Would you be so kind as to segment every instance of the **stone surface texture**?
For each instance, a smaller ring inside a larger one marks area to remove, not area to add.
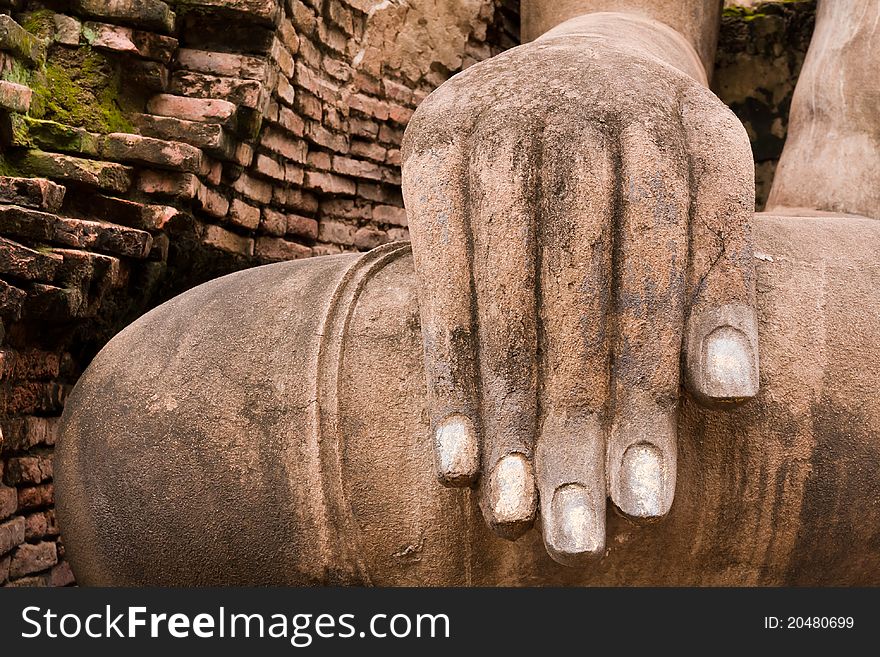
[[[48,3],[25,0],[0,4],[0,367],[0,584],[65,585],[74,582],[54,518],[54,472],[51,465],[59,418],[71,388],[95,354],[119,329],[169,297],[213,277],[262,263],[363,250],[409,236],[400,191],[400,143],[405,125],[420,102],[449,76],[518,43],[519,7],[515,0],[430,1],[358,0],[127,0]],[[787,101],[809,36],[812,2],[729,10],[722,21],[715,88],[747,124],[757,154],[765,142],[774,145],[758,163],[774,162],[784,136]]]
[[[876,550],[880,513],[880,447],[878,443],[880,370],[853,365],[880,360],[880,272],[874,247],[880,239],[880,222],[868,218],[816,214],[808,216],[757,215],[758,313],[763,346],[760,393],[735,409],[707,409],[686,396],[678,425],[680,486],[670,514],[660,522],[640,525],[618,514],[608,514],[608,554],[586,568],[569,568],[552,561],[535,530],[510,543],[486,529],[473,491],[438,486],[433,469],[433,446],[428,434],[421,334],[412,260],[407,246],[389,245],[363,255],[348,254],[276,264],[216,279],[155,309],[125,329],[96,358],[70,397],[54,472],[63,495],[58,511],[78,576],[86,585],[329,584],[425,585],[880,585],[880,552]],[[246,353],[240,345],[264,345]]]

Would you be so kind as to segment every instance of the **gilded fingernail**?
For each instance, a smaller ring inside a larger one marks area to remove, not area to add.
[[[451,416],[438,426],[435,433],[435,441],[437,460],[438,474],[440,481],[446,485],[455,486],[466,486],[473,482],[479,470],[479,446],[473,424],[470,419],[464,416]]]
[[[533,469],[531,464],[523,454],[513,453],[505,456],[499,460],[490,477],[488,489],[488,503],[492,525],[510,525],[516,523],[530,523],[535,513],[537,501]]]
[[[544,520],[545,543],[549,553],[556,561],[565,565],[576,565],[589,558],[601,555],[604,551],[605,536],[604,519],[604,504],[598,510],[592,502],[586,486],[571,483],[560,486],[554,492],[547,516]]]
[[[737,398],[753,397],[757,392],[758,383],[754,363],[754,357],[749,340],[741,331],[729,326],[722,326],[712,331],[704,341],[703,376],[710,389],[722,391],[724,397]]]
[[[628,447],[622,458],[620,468],[620,499],[616,500],[619,508],[628,515],[636,517],[656,517],[665,514],[664,503],[665,498],[663,464],[662,454],[658,448],[648,443],[637,443]]]

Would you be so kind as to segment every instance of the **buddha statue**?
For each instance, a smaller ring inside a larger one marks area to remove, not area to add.
[[[470,68],[446,82],[421,104],[406,130],[403,171],[404,196],[413,240],[368,251],[274,264],[232,274],[196,287],[146,314],[115,337],[87,368],[66,404],[55,464],[57,513],[78,582],[90,585],[708,585],[875,584],[880,582],[880,320],[878,87],[868,79],[880,51],[874,29],[880,6],[867,0],[820,1],[815,32],[792,104],[790,130],[766,211],[755,215],[753,162],[745,129],[708,88],[721,4],[699,0],[522,0],[524,44]]]

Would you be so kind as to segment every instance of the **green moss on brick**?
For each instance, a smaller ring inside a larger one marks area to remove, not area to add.
[[[121,81],[119,73],[104,56],[88,47],[75,50],[55,49],[44,70],[33,75],[29,84],[34,92],[31,108],[31,116],[54,121],[71,126],[80,126],[90,131],[103,133],[114,132],[133,132],[133,127],[125,117],[121,103]]]
[[[54,35],[55,28],[54,23],[54,12],[50,9],[41,9],[29,13],[21,20],[20,25],[26,30],[32,34],[45,39],[51,39]]]
[[[20,84],[28,85],[32,75],[32,72],[26,67],[16,60],[11,58],[8,60],[9,64],[9,68],[2,73],[2,79],[8,81]]]

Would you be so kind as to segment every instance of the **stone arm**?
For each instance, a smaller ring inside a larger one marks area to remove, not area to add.
[[[523,1],[524,36],[540,38],[468,69],[441,86],[417,109],[404,139],[403,183],[418,283],[430,415],[438,479],[451,486],[477,485],[484,517],[499,536],[514,539],[531,527],[539,504],[545,544],[553,558],[568,565],[605,552],[605,496],[628,517],[661,517],[670,510],[676,486],[676,434],[682,354],[688,388],[702,403],[737,402],[757,392],[758,360],[751,235],[754,190],[752,153],[743,126],[706,87],[706,63],[712,59],[720,6],[702,0],[541,2]]]
[[[793,96],[787,139],[775,175],[767,207],[776,212],[800,212],[804,209],[855,214],[880,218],[880,85],[876,79],[880,63],[880,3],[870,0],[822,0],[818,7],[814,34]]]

